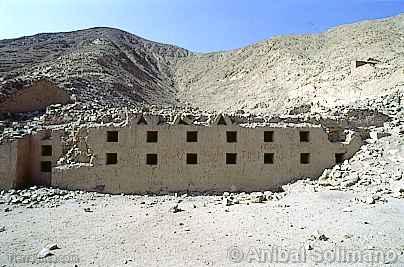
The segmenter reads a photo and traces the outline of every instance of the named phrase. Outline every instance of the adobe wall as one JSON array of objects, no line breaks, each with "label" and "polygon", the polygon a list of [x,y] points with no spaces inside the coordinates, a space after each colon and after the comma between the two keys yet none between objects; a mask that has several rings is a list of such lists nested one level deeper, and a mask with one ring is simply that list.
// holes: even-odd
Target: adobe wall
[{"label": "adobe wall", "polygon": [[[30,137],[30,154],[32,158],[30,165],[31,176],[30,177],[30,184],[35,185],[43,185],[50,186],[52,177],[51,172],[45,172],[41,171],[41,162],[45,162],[49,161],[52,167],[55,167],[57,162],[62,154],[63,147],[61,137],[63,132],[59,130],[44,130]],[[48,156],[42,154],[42,145],[48,145],[52,147],[52,154]]]},{"label": "adobe wall", "polygon": [[14,95],[7,98],[4,102],[0,103],[0,112],[28,112],[47,109],[45,108],[52,104],[65,104],[69,102],[70,98],[68,94],[50,82],[45,80],[41,80],[37,81],[34,81],[31,86],[22,89],[17,91]]},{"label": "adobe wall", "polygon": [[17,150],[17,141],[12,142],[8,142],[0,145],[0,189],[9,189],[15,187],[16,183],[16,178]]},{"label": "adobe wall", "polygon": [[18,188],[23,186],[28,183],[30,175],[30,143],[29,136],[27,136],[10,142],[8,142],[0,145],[0,189],[5,189]]},{"label": "adobe wall", "polygon": [[[335,159],[335,153],[345,153],[346,158],[350,157],[359,149],[361,142],[360,138],[353,137],[348,143],[331,143],[323,129],[318,127],[269,127],[247,128],[236,125],[218,125],[208,126],[186,125],[169,125],[137,125],[130,128],[116,128],[110,127],[90,128],[82,132],[81,138],[94,154],[93,164],[83,164],[72,167],[61,166],[53,169],[52,174],[52,186],[70,189],[93,190],[114,193],[134,193],[180,191],[250,191],[274,189],[295,179],[307,177],[319,177],[325,168],[329,168],[336,164]],[[113,130],[119,131],[119,142],[115,143],[106,142],[106,132]],[[158,164],[154,166],[146,165],[146,153],[158,153]],[[158,131],[158,143],[146,143],[146,131]],[[186,143],[186,131],[198,131],[198,143]],[[118,153],[118,161],[117,165],[106,165],[106,153]],[[237,165],[228,165],[225,161],[225,153],[237,153]],[[190,165],[186,163],[186,153],[198,153],[198,164]],[[237,143],[226,143],[226,131],[237,131]],[[275,153],[274,164],[263,164],[263,153]],[[310,139],[309,143],[301,143],[299,137],[299,131],[310,131]],[[264,131],[274,131],[274,141],[270,143],[264,143]],[[311,153],[310,164],[300,164],[300,153]]]},{"label": "adobe wall", "polygon": [[[9,142],[0,145],[0,189],[7,189],[23,187],[34,185],[51,186],[51,171],[47,172],[41,171],[41,162],[47,161],[51,162],[52,167],[56,166],[57,161],[62,154],[61,131],[55,131],[45,130],[34,134],[35,135],[27,135],[19,139]],[[52,156],[42,156],[42,145],[48,145],[52,146]]]}]

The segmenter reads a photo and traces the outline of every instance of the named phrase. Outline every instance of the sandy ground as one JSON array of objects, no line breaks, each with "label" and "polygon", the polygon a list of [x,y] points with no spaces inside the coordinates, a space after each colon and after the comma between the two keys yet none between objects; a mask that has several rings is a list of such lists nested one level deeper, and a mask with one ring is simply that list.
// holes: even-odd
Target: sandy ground
[{"label": "sandy ground", "polygon": [[[221,196],[107,196],[99,195],[87,201],[72,199],[55,208],[31,208],[11,206],[11,211],[5,212],[6,204],[0,205],[0,227],[5,226],[5,231],[1,232],[0,266],[33,266],[22,262],[32,260],[39,266],[217,266],[267,266],[293,264],[300,266],[325,265],[329,263],[338,266],[356,263],[362,266],[377,266],[385,264],[404,266],[404,199],[387,198],[388,202],[381,202],[371,205],[354,200],[356,196],[353,192],[333,191],[325,188],[318,191],[308,184],[297,182],[282,199],[265,202],[224,206]],[[42,248],[54,242],[61,248],[53,251],[54,255],[41,260],[34,258]],[[175,213],[168,211],[180,200],[179,206],[183,211]],[[92,212],[85,212],[83,208],[90,208]]]}]

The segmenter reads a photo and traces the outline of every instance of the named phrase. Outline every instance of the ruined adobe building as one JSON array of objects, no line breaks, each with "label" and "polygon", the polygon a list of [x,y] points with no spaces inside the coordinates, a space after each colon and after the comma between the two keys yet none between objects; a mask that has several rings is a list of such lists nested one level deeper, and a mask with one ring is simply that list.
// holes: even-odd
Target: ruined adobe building
[{"label": "ruined adobe building", "polygon": [[43,79],[39,80],[31,81],[14,81],[4,84],[0,87],[2,94],[0,94],[0,112],[8,112],[12,113],[23,112],[29,112],[41,110],[45,110],[48,105],[55,104],[65,104],[70,102],[70,96],[63,90],[50,81]]},{"label": "ruined adobe building", "polygon": [[[361,138],[352,133],[348,134],[344,142],[330,141],[331,137],[320,126],[306,125],[290,125],[259,123],[242,123],[222,114],[199,121],[180,115],[166,122],[158,115],[139,114],[127,120],[124,125],[94,125],[90,127],[86,126],[76,130],[71,144],[67,144],[63,130],[47,130],[0,146],[0,187],[7,188],[26,184],[49,185],[61,188],[86,190],[115,193],[135,193],[181,191],[253,191],[274,189],[293,180],[310,177],[319,177],[324,170],[351,157],[361,146]],[[76,155],[74,162],[67,163],[66,159]]]}]

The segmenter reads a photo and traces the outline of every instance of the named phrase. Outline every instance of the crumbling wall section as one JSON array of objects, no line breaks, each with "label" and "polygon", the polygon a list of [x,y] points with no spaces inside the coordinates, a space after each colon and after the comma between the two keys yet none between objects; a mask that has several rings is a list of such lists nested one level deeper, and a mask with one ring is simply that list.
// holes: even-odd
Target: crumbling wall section
[{"label": "crumbling wall section", "polygon": [[[280,126],[244,127],[233,123],[227,118],[221,122],[226,125],[193,125],[184,120],[175,120],[178,124],[159,124],[146,117],[134,123],[133,127],[99,127],[89,128],[77,135],[78,143],[86,144],[79,151],[85,151],[83,161],[57,167],[52,170],[52,185],[57,187],[114,193],[132,193],[186,191],[243,191],[270,190],[300,178],[319,177],[326,168],[336,165],[336,154],[343,154],[346,160],[359,149],[361,142],[360,137],[350,137],[344,142],[329,142],[327,133],[321,127],[284,127]],[[186,141],[186,134],[189,130],[198,132],[198,142],[190,143]],[[147,132],[158,131],[158,141],[154,143],[147,143]],[[107,142],[107,131],[117,131],[119,137],[117,142]],[[226,164],[226,153],[237,153],[237,164]],[[147,154],[158,154],[158,163],[154,165],[147,165]],[[198,155],[197,164],[187,164],[186,159],[190,152]],[[264,131],[274,131],[274,142],[264,142]],[[264,153],[274,153],[274,164],[264,164]],[[107,156],[110,153],[117,153],[117,164],[107,164]],[[227,132],[237,132],[237,142],[226,142]],[[301,142],[298,135],[302,131],[310,132],[309,142]],[[310,164],[301,164],[301,153],[310,153]]]},{"label": "crumbling wall section", "polygon": [[48,105],[55,104],[65,104],[70,102],[70,97],[66,92],[47,80],[40,80],[38,81],[34,81],[31,86],[25,87],[21,89],[16,91],[14,95],[10,96],[0,103],[0,112],[9,112],[13,113],[20,112],[29,112],[41,110],[45,110]]}]

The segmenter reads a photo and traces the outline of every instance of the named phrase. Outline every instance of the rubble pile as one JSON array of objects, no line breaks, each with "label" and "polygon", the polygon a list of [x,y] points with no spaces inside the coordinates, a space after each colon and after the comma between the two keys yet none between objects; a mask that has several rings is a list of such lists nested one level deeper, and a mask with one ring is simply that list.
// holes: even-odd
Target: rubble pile
[{"label": "rubble pile", "polygon": [[248,205],[252,203],[262,203],[273,200],[279,200],[283,198],[287,193],[285,192],[278,192],[266,191],[264,192],[257,192],[245,193],[247,192],[234,193],[224,192],[222,196],[222,202],[224,206],[229,206],[239,204],[244,204]]},{"label": "rubble pile", "polygon": [[93,192],[73,191],[63,190],[54,188],[40,187],[33,186],[27,189],[17,190],[13,189],[6,191],[0,191],[0,204],[7,204],[10,206],[20,206],[28,208],[35,208],[42,207],[51,208],[59,206],[63,203],[68,200],[74,200],[82,202],[86,202],[96,197],[105,196],[109,196],[98,193]]},{"label": "rubble pile", "polygon": [[371,133],[371,139],[366,140],[366,144],[361,147],[361,150],[356,153],[351,159],[347,160],[331,169],[326,169],[318,181],[318,185],[336,190],[351,190],[359,193],[364,196],[360,201],[372,204],[389,196],[399,198],[404,198],[404,124],[396,126],[374,129]]}]

